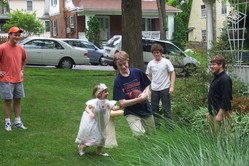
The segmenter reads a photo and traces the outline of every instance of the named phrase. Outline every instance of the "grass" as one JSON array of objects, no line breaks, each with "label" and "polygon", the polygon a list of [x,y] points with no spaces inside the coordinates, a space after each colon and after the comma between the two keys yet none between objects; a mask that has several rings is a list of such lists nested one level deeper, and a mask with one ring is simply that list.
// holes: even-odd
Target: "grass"
[{"label": "grass", "polygon": [[[87,154],[82,157],[78,156],[76,145],[74,142],[78,129],[81,116],[85,106],[85,102],[91,98],[91,94],[93,86],[100,82],[106,83],[109,88],[109,99],[112,99],[112,93],[113,81],[115,77],[115,72],[109,71],[66,70],[51,68],[26,68],[25,73],[25,82],[24,82],[26,97],[22,101],[22,119],[29,130],[21,131],[14,128],[11,132],[4,131],[4,119],[2,113],[0,124],[2,124],[2,130],[0,127],[0,158],[2,166],[28,166],[39,165],[58,166],[85,165],[93,166],[98,165],[103,166],[108,165],[166,165],[173,166],[184,165],[188,166],[215,165],[219,166],[232,165],[246,166],[249,162],[248,142],[239,140],[236,136],[231,142],[224,141],[220,141],[211,137],[206,133],[194,133],[181,127],[176,126],[174,132],[168,133],[163,130],[159,130],[153,137],[143,141],[137,141],[132,135],[124,117],[116,117],[115,122],[118,142],[119,146],[115,149],[105,149],[111,156],[107,158],[95,156],[95,147],[91,147],[87,150]],[[177,82],[176,88],[182,84]],[[1,100],[0,108],[4,107]],[[13,110],[11,120],[13,121]]]}]

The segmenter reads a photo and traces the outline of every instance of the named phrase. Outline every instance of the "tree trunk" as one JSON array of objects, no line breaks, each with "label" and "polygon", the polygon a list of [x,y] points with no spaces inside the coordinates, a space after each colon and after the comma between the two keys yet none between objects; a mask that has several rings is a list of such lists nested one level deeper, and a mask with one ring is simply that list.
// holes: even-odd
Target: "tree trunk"
[{"label": "tree trunk", "polygon": [[160,39],[162,40],[166,40],[166,20],[165,13],[166,15],[165,10],[165,0],[157,0],[158,11],[159,13],[160,29]]},{"label": "tree trunk", "polygon": [[122,29],[122,49],[128,53],[130,59],[129,63],[130,67],[135,67],[139,68],[144,71],[145,67],[143,58],[142,41],[142,11],[141,0],[122,0]]}]

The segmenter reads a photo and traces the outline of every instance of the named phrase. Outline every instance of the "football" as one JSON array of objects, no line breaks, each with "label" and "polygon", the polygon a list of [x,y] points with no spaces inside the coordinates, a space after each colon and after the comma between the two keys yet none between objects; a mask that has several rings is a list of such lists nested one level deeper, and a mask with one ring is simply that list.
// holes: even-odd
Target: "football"
[{"label": "football", "polygon": [[137,98],[142,92],[140,90],[134,89],[136,90],[132,90],[132,91],[128,93],[128,97],[131,99]]}]

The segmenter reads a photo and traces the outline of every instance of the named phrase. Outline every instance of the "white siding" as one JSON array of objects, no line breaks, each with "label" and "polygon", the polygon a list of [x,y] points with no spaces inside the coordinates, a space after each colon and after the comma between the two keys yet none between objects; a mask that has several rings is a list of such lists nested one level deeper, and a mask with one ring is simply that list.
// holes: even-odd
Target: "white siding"
[{"label": "white siding", "polygon": [[[33,0],[33,11],[30,11],[31,13],[36,12],[37,17],[39,18],[43,16],[44,12],[44,0]],[[9,5],[12,10],[17,10],[17,9],[19,10],[24,9],[22,10],[27,10],[27,1],[25,0],[9,0]]]},{"label": "white siding", "polygon": [[[189,29],[192,29],[188,34],[189,41],[193,41],[202,42],[202,33],[200,33],[204,30],[206,30],[206,17],[202,17],[201,14],[201,5],[205,5],[204,4],[202,0],[193,0],[191,10],[190,17],[188,25]],[[214,12],[212,13],[216,13],[216,18],[214,18],[214,22],[216,29],[213,30],[216,32],[216,36],[215,37],[216,39],[220,36],[221,30],[224,26],[224,22],[226,21],[226,17],[231,9],[230,8],[228,4],[227,9],[227,14],[222,14],[221,12],[222,2],[220,1],[216,1],[216,3],[214,3]]]}]

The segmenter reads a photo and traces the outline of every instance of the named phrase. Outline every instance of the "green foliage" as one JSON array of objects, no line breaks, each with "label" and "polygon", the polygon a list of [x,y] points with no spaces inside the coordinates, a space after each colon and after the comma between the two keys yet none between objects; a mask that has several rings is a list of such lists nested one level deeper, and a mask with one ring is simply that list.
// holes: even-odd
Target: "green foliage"
[{"label": "green foliage", "polygon": [[36,13],[35,12],[31,13],[28,12],[23,10],[14,10],[16,11],[12,11],[8,14],[9,20],[7,20],[3,27],[6,30],[4,31],[8,31],[9,28],[13,26],[16,26],[24,30],[26,36],[34,35],[43,33],[45,29],[44,25],[42,21],[36,17]]},{"label": "green foliage", "polygon": [[185,24],[182,20],[183,19],[179,16],[176,16],[175,19],[175,27],[173,35],[174,36],[173,41],[173,43],[177,45],[180,48],[184,50],[185,49],[185,45],[187,40],[187,33],[186,29]]},{"label": "green foliage", "polygon": [[[198,93],[194,91],[195,96],[193,96],[191,90],[199,88],[203,80],[196,85],[188,83],[186,79],[178,78],[175,92],[183,95],[171,97],[173,101],[177,101],[178,104],[185,103],[180,109],[184,111],[184,116],[188,117],[190,111],[194,118],[189,122],[193,123],[194,129],[198,129],[199,124],[199,130],[191,130],[191,125],[184,126],[185,122],[177,121],[181,125],[174,124],[174,128],[173,132],[168,133],[162,128],[156,132],[156,134],[143,140],[137,140],[133,137],[126,120],[123,116],[115,117],[115,124],[118,147],[114,149],[104,149],[104,151],[109,153],[110,157],[106,158],[95,155],[96,147],[89,147],[83,157],[78,156],[77,146],[74,142],[79,126],[80,120],[85,106],[85,102],[91,98],[92,89],[95,84],[102,82],[108,86],[109,92],[109,99],[112,99],[112,91],[113,83],[116,73],[115,71],[68,70],[64,70],[55,68],[40,68],[26,67],[24,75],[24,83],[26,96],[22,101],[22,119],[28,130],[22,131],[15,128],[10,132],[4,131],[3,125],[4,121],[2,116],[0,132],[1,137],[0,146],[0,155],[1,165],[12,166],[17,165],[21,166],[38,165],[54,166],[103,165],[111,165],[115,166],[126,165],[141,165],[155,166],[162,165],[173,166],[180,165],[193,166],[216,165],[223,166],[232,165],[247,166],[249,162],[249,155],[248,140],[244,131],[248,131],[248,116],[242,117],[234,117],[234,136],[229,140],[220,141],[222,140],[211,137],[206,129],[205,116],[206,106],[197,108],[191,100],[196,101],[203,92]],[[13,110],[11,110],[11,119],[13,122],[14,117]],[[0,108],[3,108],[3,101],[0,101]],[[185,101],[182,98],[183,96],[187,96]],[[186,111],[184,105],[189,106]]]},{"label": "green foliage", "polygon": [[179,47],[184,50],[185,45],[187,41],[188,23],[190,15],[191,8],[192,2],[192,0],[185,0],[185,4],[184,2],[181,6],[179,0],[170,0],[166,3],[168,4],[175,7],[179,8],[183,11],[182,12],[177,14],[175,18],[175,26],[173,37],[173,42]]},{"label": "green foliage", "polygon": [[0,0],[0,7],[5,8],[9,10],[9,7],[8,0]]},{"label": "green foliage", "polygon": [[92,16],[88,19],[90,20],[87,22],[89,29],[86,30],[86,36],[90,42],[94,43],[96,46],[100,47],[100,24],[98,18],[96,16]]},{"label": "green foliage", "polygon": [[248,113],[243,115],[241,114],[233,113],[233,127],[232,125],[233,132],[238,134],[239,135],[241,139],[249,139],[249,115]]},{"label": "green foliage", "polygon": [[192,53],[188,52],[188,56],[189,55],[197,59],[200,63],[201,64],[197,67],[196,71],[192,72],[190,77],[187,77],[176,79],[176,85],[174,93],[172,95],[172,100],[173,102],[172,109],[176,117],[176,121],[179,121],[181,124],[184,120],[187,124],[191,124],[192,119],[196,112],[193,110],[199,110],[199,108],[208,106],[207,105],[207,96],[208,86],[212,78],[211,74],[207,72],[207,55],[203,54],[196,53],[196,52]]},{"label": "green foliage", "polygon": [[[195,132],[190,131],[188,128],[178,127],[176,125],[174,132],[165,134],[165,131],[160,132],[160,134],[156,135],[144,142],[144,146],[140,156],[134,156],[130,157],[130,165],[138,165],[161,166],[165,165],[170,166],[203,166],[207,165],[214,166],[221,166],[234,165],[247,166],[249,161],[248,157],[249,153],[249,149],[247,148],[248,140],[241,141],[240,137],[236,135],[231,139],[226,139],[214,138],[209,135],[206,130]],[[120,161],[119,160],[119,165],[126,165]],[[132,161],[136,159],[137,162]]]},{"label": "green foliage", "polygon": [[204,51],[202,52],[187,52],[187,56],[188,55],[194,58],[200,62],[200,66],[198,67],[203,68],[207,67],[208,63],[208,56],[206,52]]},{"label": "green foliage", "polygon": [[209,129],[208,120],[207,122],[206,114],[208,111],[209,110],[205,107],[200,107],[200,108],[194,111],[195,112],[193,118],[191,120],[191,128],[192,130],[197,132],[204,131],[208,131]]}]

